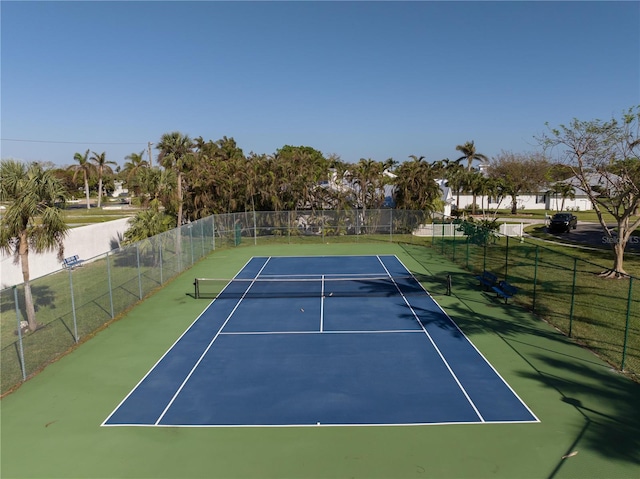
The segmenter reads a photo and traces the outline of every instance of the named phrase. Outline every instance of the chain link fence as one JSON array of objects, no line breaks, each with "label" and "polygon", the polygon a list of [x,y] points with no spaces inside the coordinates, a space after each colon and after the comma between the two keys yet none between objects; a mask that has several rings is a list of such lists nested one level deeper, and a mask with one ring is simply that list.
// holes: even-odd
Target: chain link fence
[{"label": "chain link fence", "polygon": [[0,393],[5,393],[152,292],[191,266],[214,250],[245,245],[261,244],[356,242],[366,237],[367,241],[391,241],[410,238],[417,225],[428,220],[424,212],[388,210],[374,210],[252,212],[215,215],[185,225],[181,227],[93,258],[83,258],[82,266],[57,272],[29,281],[36,309],[37,329],[31,333],[26,326],[24,284],[19,285],[0,291],[0,365]]},{"label": "chain link fence", "polygon": [[607,268],[594,262],[577,258],[519,237],[498,235],[486,244],[477,244],[458,227],[453,228],[436,225],[425,239],[417,237],[432,220],[425,211],[369,210],[254,212],[214,215],[139,242],[84,261],[81,267],[59,271],[30,281],[39,327],[32,333],[25,326],[24,284],[0,291],[0,331],[1,349],[0,392],[5,393],[152,292],[193,265],[214,250],[247,245],[306,243],[339,243],[364,241],[405,242],[426,245],[474,274],[487,270],[517,287],[520,291],[513,300],[529,309],[569,336],[593,350],[615,367],[636,376],[640,375],[640,286],[636,277],[620,280],[603,280],[598,274]]},{"label": "chain link fence", "polygon": [[602,272],[611,268],[591,259],[581,259],[549,246],[524,238],[511,237],[503,234],[479,234],[477,238],[490,238],[487,242],[475,241],[473,236],[463,235],[464,225],[460,221],[453,235],[438,234],[438,228],[433,229],[432,244],[434,250],[476,275],[486,270],[517,287],[519,292],[512,300],[527,308],[568,336],[592,350],[614,367],[636,378],[640,378],[640,278],[631,275],[622,279],[606,279],[601,276]]}]

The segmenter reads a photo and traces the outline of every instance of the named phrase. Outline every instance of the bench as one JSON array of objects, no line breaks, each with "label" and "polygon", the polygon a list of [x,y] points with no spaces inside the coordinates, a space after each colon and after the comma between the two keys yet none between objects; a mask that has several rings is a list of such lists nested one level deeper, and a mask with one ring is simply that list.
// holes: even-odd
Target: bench
[{"label": "bench", "polygon": [[500,281],[498,285],[491,288],[495,291],[498,297],[503,297],[505,300],[505,304],[507,304],[509,298],[513,297],[518,291],[516,287],[510,284],[506,281]]},{"label": "bench", "polygon": [[81,259],[80,260],[78,255],[74,255],[63,260],[63,265],[65,269],[74,269],[75,267],[82,266],[83,261]]},{"label": "bench", "polygon": [[474,277],[479,280],[481,286],[486,290],[493,288],[498,282],[497,276],[490,272],[485,270],[481,275]]}]

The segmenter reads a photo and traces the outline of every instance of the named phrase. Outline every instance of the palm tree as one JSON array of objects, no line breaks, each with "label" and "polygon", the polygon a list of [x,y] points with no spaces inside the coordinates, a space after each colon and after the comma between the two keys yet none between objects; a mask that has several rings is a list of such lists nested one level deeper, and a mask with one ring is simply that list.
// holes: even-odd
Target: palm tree
[{"label": "palm tree", "polygon": [[176,131],[163,134],[159,142],[156,147],[160,152],[158,156],[158,163],[166,169],[172,170],[176,173],[177,181],[177,201],[178,205],[177,218],[177,227],[181,227],[183,220],[183,172],[188,169],[193,159],[193,149],[195,145],[189,136]]},{"label": "palm tree", "polygon": [[78,162],[78,165],[73,165],[68,168],[74,172],[73,177],[73,181],[77,180],[76,179],[78,174],[82,173],[84,182],[84,186],[86,198],[86,203],[87,209],[90,209],[90,205],[89,178],[95,169],[94,165],[89,161],[89,156],[90,150],[88,150],[83,154],[79,153],[75,153],[74,160]]},{"label": "palm tree", "polygon": [[96,152],[92,152],[90,160],[94,165],[96,169],[98,177],[98,200],[97,207],[100,208],[101,204],[102,193],[103,177],[104,174],[112,174],[113,172],[109,165],[116,165],[116,162],[112,161],[106,160],[106,153],[97,154]]},{"label": "palm tree", "polygon": [[440,162],[440,168],[444,170],[444,175],[448,186],[456,195],[456,209],[460,209],[460,192],[463,187],[465,178],[465,172],[464,167],[460,164],[461,158],[454,161],[446,159]]},{"label": "palm tree", "polygon": [[457,145],[456,150],[460,151],[463,155],[457,160],[462,160],[466,159],[468,163],[467,171],[471,171],[472,162],[475,160],[485,161],[484,162],[488,161],[488,158],[484,155],[476,152],[474,141],[468,141],[462,145]]},{"label": "palm tree", "polygon": [[438,165],[433,165],[423,161],[424,157],[418,157],[414,155],[410,155],[411,161],[402,163],[395,172],[397,176],[395,180],[395,193],[396,207],[402,209],[429,211],[434,211],[440,207],[439,201],[441,196],[441,191],[435,179],[435,175],[438,169]]},{"label": "palm tree", "polygon": [[48,251],[57,251],[60,262],[64,255],[63,239],[69,229],[57,204],[64,202],[66,191],[62,182],[49,170],[45,170],[37,163],[24,164],[15,160],[3,160],[0,164],[0,201],[9,201],[8,207],[0,220],[0,249],[15,256],[16,262],[20,262],[23,276],[26,312],[29,330],[34,331],[37,327],[34,303],[30,285],[29,252],[42,253]]},{"label": "palm tree", "polygon": [[129,220],[129,228],[125,231],[123,244],[131,244],[160,234],[171,229],[174,222],[172,217],[160,209],[161,205],[159,200],[155,199],[151,201],[149,208],[139,212]]},{"label": "palm tree", "polygon": [[[466,185],[467,189],[471,192],[473,196],[472,203],[472,210],[471,214],[474,215],[476,214],[477,206],[476,201],[478,195],[483,195],[486,188],[486,184],[487,178],[481,172],[473,171],[468,173],[466,180]],[[482,201],[484,204],[484,197],[482,197]]]},{"label": "palm tree", "polygon": [[128,185],[130,185],[135,196],[140,196],[140,179],[139,177],[142,170],[149,167],[150,165],[148,161],[144,159],[145,150],[144,150],[139,153],[132,153],[124,158],[126,160],[122,173],[126,179]]},{"label": "palm tree", "polygon": [[[565,200],[568,198],[575,199],[575,189],[570,183],[562,182],[557,182],[552,185],[551,191],[554,195],[556,200],[556,208],[558,212],[564,210]],[[562,202],[560,208],[558,208],[558,203],[557,198],[559,194],[562,198]]]}]

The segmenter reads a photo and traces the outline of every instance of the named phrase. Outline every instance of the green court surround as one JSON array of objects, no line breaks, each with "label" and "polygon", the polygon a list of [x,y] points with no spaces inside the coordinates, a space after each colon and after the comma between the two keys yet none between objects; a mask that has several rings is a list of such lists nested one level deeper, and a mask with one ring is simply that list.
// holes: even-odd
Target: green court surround
[{"label": "green court surround", "polygon": [[[56,362],[1,401],[1,455],[0,478],[450,478],[640,478],[640,385],[620,375],[590,352],[576,345],[551,327],[514,304],[506,305],[480,290],[474,277],[426,247],[385,243],[318,245],[251,246],[218,251],[208,256],[71,353]],[[207,301],[192,299],[194,277],[232,277],[251,256],[310,255],[396,254],[411,271],[427,275],[425,285],[492,364],[540,419],[540,424],[514,424],[383,427],[214,428],[100,428],[102,421],[207,305]],[[452,276],[453,296],[444,296],[446,275]]]}]

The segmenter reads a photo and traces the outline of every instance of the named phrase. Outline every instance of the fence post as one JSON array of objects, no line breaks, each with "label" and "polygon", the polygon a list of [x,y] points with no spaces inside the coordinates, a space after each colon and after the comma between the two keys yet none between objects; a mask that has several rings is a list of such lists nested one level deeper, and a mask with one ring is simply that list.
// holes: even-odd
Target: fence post
[{"label": "fence post", "polygon": [[575,297],[575,293],[577,273],[577,258],[574,258],[573,283],[572,283],[571,303],[570,308],[569,327],[569,331],[568,336],[572,338],[572,326],[574,309]]},{"label": "fence post", "polygon": [[111,277],[110,256],[108,251],[106,254],[107,271],[110,305],[111,314],[112,320],[115,316],[114,311],[113,299],[112,284]]},{"label": "fence post", "polygon": [[633,277],[629,276],[629,285],[627,306],[626,317],[625,329],[623,346],[621,366],[621,371],[624,371],[626,358],[626,353],[627,349],[628,339],[630,324],[630,314],[632,301],[633,283]]},{"label": "fence post", "polygon": [[199,220],[198,220],[201,227],[201,235],[202,255],[203,259],[205,257],[207,253],[205,248],[205,244],[204,237],[205,237],[204,232],[204,225],[205,219],[201,219]]},{"label": "fence post", "polygon": [[509,237],[507,234],[506,239],[505,258],[505,264],[504,268],[505,274],[504,272],[505,277],[505,281],[508,281],[508,264],[509,244]]},{"label": "fence post", "polygon": [[469,270],[469,265],[470,247],[470,240],[469,236],[466,236],[466,269]]},{"label": "fence post", "polygon": [[69,276],[70,290],[71,302],[72,314],[74,326],[74,339],[77,344],[78,341],[77,324],[76,313],[73,284],[72,277],[72,270],[69,266]]},{"label": "fence post", "polygon": [[139,248],[139,244],[140,243],[136,242],[136,246],[137,266],[138,277],[139,291],[139,299],[142,300],[143,298],[142,290],[141,273],[140,261]]},{"label": "fence post", "polygon": [[193,267],[194,263],[194,252],[193,241],[192,228],[192,224],[191,222],[188,226],[189,235],[190,239],[191,259],[191,264]]},{"label": "fence post", "polygon": [[215,241],[215,215],[212,215],[212,249],[214,252],[216,248]]},{"label": "fence post", "polygon": [[487,245],[488,241],[485,240],[484,242],[483,253],[483,271],[486,271],[486,265],[487,249]]},{"label": "fence post", "polygon": [[536,298],[537,286],[537,274],[538,270],[539,252],[539,245],[536,245],[535,248],[534,274],[533,279],[533,288],[532,307],[532,311],[536,312],[535,311]]},{"label": "fence post", "polygon": [[257,245],[257,222],[255,208],[253,211],[254,235],[254,246]]},{"label": "fence post", "polygon": [[456,242],[456,229],[453,224],[451,224],[453,232],[453,236],[452,255],[452,262],[456,263],[455,262]]},{"label": "fence post", "polygon": [[181,226],[179,226],[175,229],[176,233],[176,245],[177,267],[177,273],[182,272],[182,255],[181,232]]},{"label": "fence post", "polygon": [[162,285],[164,281],[163,280],[163,266],[162,247],[162,241],[161,239],[159,246],[159,257],[160,277],[160,284]]},{"label": "fence post", "polygon": [[390,242],[393,242],[393,208],[392,208],[388,211],[390,211],[390,221],[389,225],[390,231]]},{"label": "fence post", "polygon": [[21,316],[19,308],[18,296],[17,291],[17,286],[13,286],[14,296],[14,300],[16,312],[18,337],[20,366],[21,368],[23,381],[27,380],[26,379],[26,374],[24,358],[24,354],[22,336],[21,320]]}]

